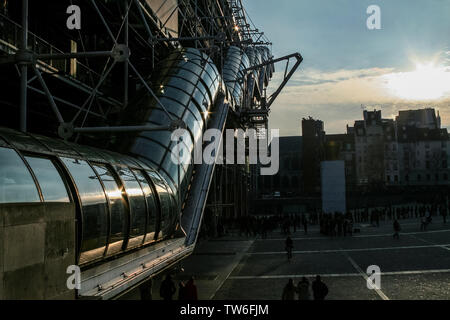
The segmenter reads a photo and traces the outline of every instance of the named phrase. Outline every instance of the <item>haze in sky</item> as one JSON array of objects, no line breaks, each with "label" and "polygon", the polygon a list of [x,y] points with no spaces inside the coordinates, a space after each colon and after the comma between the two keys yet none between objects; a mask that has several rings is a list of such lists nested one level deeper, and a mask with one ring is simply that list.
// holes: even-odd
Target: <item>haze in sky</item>
[{"label": "haze in sky", "polygon": [[[362,109],[381,109],[384,118],[394,118],[400,110],[433,107],[440,111],[443,127],[450,127],[450,18],[450,0],[274,0],[244,0],[244,6],[253,22],[273,43],[273,55],[277,57],[300,51],[304,59],[300,68],[271,109],[269,124],[270,128],[279,128],[282,136],[301,135],[301,118],[310,116],[323,120],[327,133],[344,133],[347,125],[353,125],[354,121],[362,118]],[[371,15],[366,12],[369,5],[378,5],[381,11],[381,30],[368,30],[366,22]],[[279,64],[272,87],[282,78],[285,65]]]}]

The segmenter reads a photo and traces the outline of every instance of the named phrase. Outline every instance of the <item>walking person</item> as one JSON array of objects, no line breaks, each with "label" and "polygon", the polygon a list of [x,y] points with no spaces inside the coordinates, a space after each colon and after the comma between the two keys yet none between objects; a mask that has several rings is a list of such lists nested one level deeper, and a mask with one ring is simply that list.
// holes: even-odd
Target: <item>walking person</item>
[{"label": "walking person", "polygon": [[194,278],[192,275],[187,283],[186,282],[185,289],[185,300],[198,300],[197,288],[194,282]]},{"label": "walking person", "polygon": [[176,288],[174,283],[171,278],[170,274],[167,274],[164,281],[161,283],[160,292],[160,296],[165,300],[172,300],[172,298],[176,291]]},{"label": "walking person", "polygon": [[179,284],[178,295],[178,299],[179,301],[183,301],[186,300],[186,293],[185,286],[184,282],[180,281]]},{"label": "walking person", "polygon": [[287,256],[289,263],[292,258],[293,242],[290,236],[289,235],[286,239],[285,244],[285,249],[287,253]]},{"label": "walking person", "polygon": [[304,230],[305,235],[307,234],[308,224],[308,222],[304,214],[302,217],[302,222]]},{"label": "walking person", "polygon": [[401,229],[400,225],[397,219],[396,218],[393,224],[394,232],[394,236],[393,234],[394,239],[399,239],[399,233]]},{"label": "walking person", "polygon": [[324,300],[328,293],[328,288],[325,283],[322,282],[321,279],[320,275],[318,275],[317,274],[316,279],[312,284],[312,288],[313,292],[314,300]]},{"label": "walking person", "polygon": [[447,207],[444,207],[442,211],[443,223],[446,224],[447,214]]},{"label": "walking person", "polygon": [[301,300],[310,300],[309,283],[309,282],[306,277],[302,277],[301,282],[300,280],[297,286],[298,299]]},{"label": "walking person", "polygon": [[295,286],[293,282],[293,279],[289,279],[288,283],[286,285],[283,290],[282,296],[282,300],[295,300],[295,296],[296,290]]}]

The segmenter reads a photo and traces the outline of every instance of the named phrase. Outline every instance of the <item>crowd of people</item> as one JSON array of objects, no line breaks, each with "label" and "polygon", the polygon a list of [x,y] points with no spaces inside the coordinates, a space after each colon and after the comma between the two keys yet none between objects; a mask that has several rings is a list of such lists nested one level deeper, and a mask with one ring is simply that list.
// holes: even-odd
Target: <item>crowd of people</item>
[{"label": "crowd of people", "polygon": [[[296,295],[298,298],[298,300],[311,300],[310,287],[309,281],[306,277],[302,277],[296,287],[292,278],[291,278],[285,286],[283,290],[282,296],[282,300],[296,300]],[[322,281],[320,275],[317,275],[311,286],[312,294],[312,298],[315,300],[324,300],[328,293],[328,288],[326,284]]]},{"label": "crowd of people", "polygon": [[[178,300],[187,301],[194,301],[198,299],[197,287],[193,276],[186,282],[180,281],[178,285]],[[160,297],[164,300],[169,301],[174,300],[174,297],[177,291],[177,289],[171,275],[167,274],[164,279],[161,283],[160,288]],[[140,290],[141,300],[152,300],[152,290],[153,280],[150,278],[142,284],[139,288]]]},{"label": "crowd of people", "polygon": [[351,210],[344,214],[339,212],[331,213],[320,213],[320,233],[329,236],[341,236],[352,235],[355,222],[361,224],[366,223],[376,227],[380,227],[380,221],[393,221],[394,230],[401,228],[398,220],[420,218],[420,229],[425,230],[432,221],[434,217],[442,217],[443,223],[446,223],[448,212],[448,208],[446,203],[435,203],[433,204],[419,204],[399,206],[394,207],[390,206],[375,208],[363,208]]},{"label": "crowd of people", "polygon": [[[300,300],[324,300],[328,293],[328,288],[319,275],[318,274],[311,285],[306,277],[302,277],[296,286],[294,283],[293,279],[290,279],[283,289],[281,300],[288,300]],[[198,299],[197,287],[193,276],[186,282],[180,281],[178,287],[178,300],[183,301],[194,301]],[[170,274],[167,274],[161,283],[159,292],[162,299],[166,301],[173,301],[177,291],[175,283]],[[153,280],[150,278],[140,286],[141,300],[152,300],[152,290]]]},{"label": "crowd of people", "polygon": [[400,206],[388,206],[372,208],[366,207],[362,208],[352,209],[344,213],[339,212],[329,213],[312,210],[306,213],[288,214],[279,214],[268,216],[261,216],[251,215],[243,217],[233,218],[220,218],[215,227],[218,230],[211,230],[211,226],[203,225],[202,227],[208,229],[207,231],[203,230],[201,237],[219,237],[232,234],[247,237],[259,237],[263,239],[267,238],[269,234],[278,230],[286,236],[301,230],[307,235],[309,225],[318,225],[320,228],[320,233],[330,237],[353,235],[355,224],[370,224],[375,227],[379,227],[381,221],[390,221],[415,218],[421,219],[421,229],[425,230],[432,220],[432,217],[441,216],[445,224],[448,213],[447,203],[443,202],[412,204]]}]

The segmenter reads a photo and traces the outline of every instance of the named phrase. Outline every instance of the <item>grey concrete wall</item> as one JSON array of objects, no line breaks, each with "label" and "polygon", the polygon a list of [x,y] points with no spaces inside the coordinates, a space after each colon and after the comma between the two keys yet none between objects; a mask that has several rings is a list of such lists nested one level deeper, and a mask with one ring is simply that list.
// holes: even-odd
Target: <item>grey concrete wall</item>
[{"label": "grey concrete wall", "polygon": [[34,204],[0,204],[0,299],[75,299],[75,292],[67,289],[66,284],[67,277],[66,270],[69,265],[75,264],[75,208],[73,204],[57,203],[38,203]]}]

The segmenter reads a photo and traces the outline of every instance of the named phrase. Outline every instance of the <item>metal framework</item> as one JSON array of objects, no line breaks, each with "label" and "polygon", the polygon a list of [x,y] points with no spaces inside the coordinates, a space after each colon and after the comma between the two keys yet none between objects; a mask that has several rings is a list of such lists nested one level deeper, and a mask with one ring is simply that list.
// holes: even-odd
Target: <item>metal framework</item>
[{"label": "metal framework", "polygon": [[[103,134],[126,134],[132,132],[155,131],[172,131],[186,126],[182,121],[178,120],[158,98],[157,90],[164,90],[151,81],[158,64],[177,48],[195,48],[205,53],[223,74],[225,56],[230,46],[238,47],[244,52],[248,49],[270,48],[272,44],[254,24],[245,10],[241,0],[163,0],[158,8],[143,0],[120,0],[112,1],[90,0],[52,0],[56,7],[74,3],[83,4],[83,29],[69,32],[63,31],[53,34],[54,25],[48,20],[48,30],[35,30],[37,17],[32,15],[40,4],[23,0],[9,3],[21,13],[14,16],[0,11],[0,21],[4,27],[0,32],[0,68],[5,68],[9,74],[18,75],[20,80],[16,83],[0,76],[0,81],[9,87],[5,100],[0,102],[0,106],[16,106],[19,121],[15,129],[61,138],[68,141],[97,146],[97,137]],[[225,164],[216,166],[196,167],[190,197],[180,209],[202,215],[205,203],[209,200],[207,207],[215,214],[236,217],[248,214],[252,180],[252,171],[240,164]],[[299,53],[275,59],[270,51],[266,60],[241,71],[245,76],[260,68],[272,68],[275,63],[286,63],[281,83],[269,96],[264,88],[257,99],[247,98],[236,108],[229,108],[222,102],[222,112],[213,117],[210,125],[221,130],[225,128],[255,128],[259,137],[263,137],[268,126],[268,117],[274,102],[303,60]],[[169,120],[163,125],[120,125],[117,117],[127,112],[140,89],[147,92],[157,103]],[[187,243],[192,244],[196,241],[191,235],[199,233],[199,226],[186,224],[192,231]],[[175,21],[177,25],[176,31],[169,25]],[[60,39],[62,35],[67,36],[64,40]]]}]

